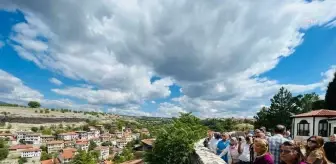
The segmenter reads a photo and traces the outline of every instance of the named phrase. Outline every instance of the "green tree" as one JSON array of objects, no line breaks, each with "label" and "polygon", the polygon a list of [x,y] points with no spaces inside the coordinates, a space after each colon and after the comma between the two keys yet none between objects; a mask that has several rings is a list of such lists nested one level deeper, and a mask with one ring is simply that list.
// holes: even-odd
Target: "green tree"
[{"label": "green tree", "polygon": [[42,151],[40,159],[40,161],[45,160],[51,159],[52,158],[52,154],[48,154],[47,152],[43,151]]},{"label": "green tree", "polygon": [[253,130],[254,128],[254,126],[250,124],[244,123],[240,123],[242,124],[238,124],[234,126],[234,130],[240,131],[244,131]]},{"label": "green tree", "polygon": [[41,106],[39,102],[35,101],[30,101],[28,104],[29,107],[34,108],[39,108]]},{"label": "green tree", "polygon": [[42,151],[47,152],[47,147],[45,145],[41,145],[40,148]]},{"label": "green tree", "polygon": [[325,100],[318,100],[314,102],[313,102],[312,106],[312,110],[326,109],[326,107]]},{"label": "green tree", "polygon": [[336,98],[336,73],[335,71],[334,78],[330,83],[329,83],[325,97],[325,101],[327,109],[332,110],[336,110],[336,100],[335,102]]},{"label": "green tree", "polygon": [[96,164],[96,161],[93,155],[89,152],[88,153],[84,151],[78,151],[80,152],[76,155],[71,163],[72,164]]},{"label": "green tree", "polygon": [[9,153],[9,152],[8,148],[7,143],[4,139],[0,138],[0,161],[6,158],[7,158],[7,157]]},{"label": "green tree", "polygon": [[23,164],[27,162],[27,159],[25,158],[20,157],[18,160],[18,162],[19,164]]},{"label": "green tree", "polygon": [[37,127],[33,127],[32,126],[31,131],[36,132],[38,131],[38,128]]},{"label": "green tree", "polygon": [[301,101],[300,100],[297,96],[297,98],[293,98],[292,94],[286,89],[283,87],[281,87],[278,93],[274,95],[272,99],[271,100],[271,104],[269,108],[264,108],[260,111],[257,114],[254,118],[256,119],[255,126],[257,127],[264,126],[268,129],[273,129],[277,124],[281,124],[287,127],[287,128],[291,127],[291,116],[294,114],[300,113],[300,112],[302,108],[296,104]]},{"label": "green tree", "polygon": [[156,139],[154,148],[151,152],[147,152],[145,156],[145,161],[151,164],[158,164],[156,163],[165,164],[177,163],[180,164],[190,164],[192,155],[194,152],[194,143],[198,141],[202,138],[206,136],[206,132],[207,128],[201,124],[200,119],[194,116],[190,113],[181,113],[181,116],[178,118],[173,118],[173,123],[165,126],[161,128],[161,133],[159,133]]},{"label": "green tree", "polygon": [[40,113],[43,113],[43,110],[40,110]]},{"label": "green tree", "polygon": [[97,146],[97,145],[94,141],[90,140],[89,147],[88,146],[89,151],[94,150]]},{"label": "green tree", "polygon": [[12,127],[11,123],[10,125],[9,123],[7,126],[7,129],[11,129]]},{"label": "green tree", "polygon": [[42,134],[45,135],[52,135],[52,130],[50,128],[46,128],[42,130]]}]

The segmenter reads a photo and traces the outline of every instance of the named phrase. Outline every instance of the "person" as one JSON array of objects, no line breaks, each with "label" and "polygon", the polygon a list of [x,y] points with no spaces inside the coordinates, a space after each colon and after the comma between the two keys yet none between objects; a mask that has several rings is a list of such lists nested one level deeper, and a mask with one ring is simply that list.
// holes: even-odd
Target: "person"
[{"label": "person", "polygon": [[266,127],[263,126],[258,129],[263,132],[265,135],[267,131],[266,132]]},{"label": "person", "polygon": [[241,142],[239,147],[238,151],[240,155],[239,157],[240,163],[241,164],[250,164],[251,161],[250,156],[250,147],[252,143],[252,137],[248,136],[247,136],[244,141]]},{"label": "person", "polygon": [[312,136],[307,139],[306,152],[305,156],[306,158],[308,157],[310,153],[314,151],[322,148],[324,144],[324,139],[320,136]]},{"label": "person", "polygon": [[287,140],[292,140],[291,136],[290,135],[290,131],[287,130],[284,136]]},{"label": "person", "polygon": [[274,164],[274,161],[270,153],[268,152],[269,148],[268,144],[266,139],[256,138],[255,138],[253,146],[253,149],[256,154],[256,156],[253,162],[253,164]]},{"label": "person", "polygon": [[286,141],[281,145],[280,150],[280,156],[281,164],[305,164],[304,159],[304,157],[300,149],[300,146],[291,141]]},{"label": "person", "polygon": [[268,138],[268,141],[270,152],[274,157],[274,162],[275,164],[279,164],[280,162],[280,147],[285,141],[289,141],[287,139],[282,136],[285,134],[286,130],[285,126],[281,125],[277,125],[275,128],[274,133],[276,134],[273,136]]},{"label": "person", "polygon": [[204,147],[209,147],[209,143],[213,135],[213,132],[209,130],[208,131],[208,137],[205,139],[203,143]]},{"label": "person", "polygon": [[214,136],[210,141],[209,145],[210,147],[210,151],[216,154],[217,149],[217,145],[221,137],[219,133],[217,131],[215,134],[214,132]]},{"label": "person", "polygon": [[[220,155],[223,151],[224,149],[230,145],[230,135],[228,133],[224,133],[222,136],[222,140],[218,142],[217,147],[217,155]],[[227,163],[228,163],[228,159],[227,155],[223,155],[221,158]]]},{"label": "person", "polygon": [[230,140],[230,146],[226,147],[219,156],[221,157],[227,154],[228,158],[228,162],[226,163],[233,164],[239,164],[239,158],[238,145],[238,141],[236,137],[232,137]]},{"label": "person", "polygon": [[319,149],[312,151],[307,158],[306,163],[309,164],[328,164],[328,163],[325,157],[324,153],[322,149]]},{"label": "person", "polygon": [[319,136],[312,136],[307,140],[306,155],[306,162],[309,163],[315,163],[324,164],[328,163],[323,149],[324,141],[323,137]]},{"label": "person", "polygon": [[335,163],[336,163],[336,134],[334,134],[330,136],[330,141],[325,143],[324,145],[324,149],[326,157],[330,162]]}]

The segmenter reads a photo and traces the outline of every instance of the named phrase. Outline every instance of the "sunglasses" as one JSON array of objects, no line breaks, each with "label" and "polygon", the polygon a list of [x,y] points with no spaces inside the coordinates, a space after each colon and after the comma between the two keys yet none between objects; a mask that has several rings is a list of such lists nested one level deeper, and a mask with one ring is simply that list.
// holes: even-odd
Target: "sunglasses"
[{"label": "sunglasses", "polygon": [[315,143],[315,144],[318,143],[314,140],[308,140],[308,142]]}]

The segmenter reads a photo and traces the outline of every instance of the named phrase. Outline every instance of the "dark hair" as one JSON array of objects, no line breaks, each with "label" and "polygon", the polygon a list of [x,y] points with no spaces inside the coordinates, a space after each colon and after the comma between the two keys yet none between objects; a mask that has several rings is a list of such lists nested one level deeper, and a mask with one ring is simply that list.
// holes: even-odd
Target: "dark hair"
[{"label": "dark hair", "polygon": [[[293,142],[289,141],[285,141],[281,146],[291,146],[293,151],[297,152],[297,158],[295,162],[295,164],[300,164],[305,159],[303,153],[301,152],[300,145],[296,144]],[[281,164],[285,164],[282,160],[281,163]]]},{"label": "dark hair", "polygon": [[219,133],[215,133],[214,136],[214,138],[218,140],[219,138],[220,140],[221,136]]},{"label": "dark hair", "polygon": [[286,127],[282,125],[277,125],[275,128],[274,132],[278,134],[284,134],[286,130]]}]

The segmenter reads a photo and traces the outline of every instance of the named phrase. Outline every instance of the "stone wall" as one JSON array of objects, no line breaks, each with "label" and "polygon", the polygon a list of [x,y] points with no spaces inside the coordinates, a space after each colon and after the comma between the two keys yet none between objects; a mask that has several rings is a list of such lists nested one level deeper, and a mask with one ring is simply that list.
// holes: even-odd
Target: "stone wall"
[{"label": "stone wall", "polygon": [[209,148],[204,147],[203,143],[204,139],[201,140],[195,144],[195,153],[196,153],[193,158],[193,163],[196,164],[225,164],[227,163],[220,158],[220,157],[216,155],[208,149]]}]

